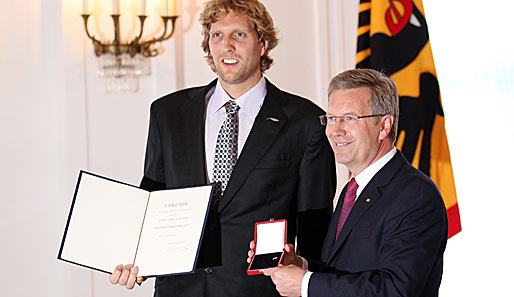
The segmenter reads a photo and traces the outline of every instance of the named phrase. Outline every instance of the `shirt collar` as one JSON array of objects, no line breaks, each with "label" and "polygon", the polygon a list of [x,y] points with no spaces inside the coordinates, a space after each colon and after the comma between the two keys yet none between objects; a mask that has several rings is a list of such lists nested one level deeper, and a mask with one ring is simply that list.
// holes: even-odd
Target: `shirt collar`
[{"label": "shirt collar", "polygon": [[357,194],[357,198],[362,191],[366,186],[369,182],[383,166],[393,158],[396,152],[396,148],[394,146],[389,152],[363,170],[362,172],[354,177],[358,185]]},{"label": "shirt collar", "polygon": [[[267,92],[266,85],[266,81],[262,75],[260,81],[251,89],[239,97],[235,100],[239,107],[241,111],[248,115],[251,118],[255,118],[257,115],[262,105]],[[217,112],[223,107],[225,103],[232,99],[230,97],[223,88],[218,78],[218,80],[213,93],[209,101],[207,108],[207,117]]]}]

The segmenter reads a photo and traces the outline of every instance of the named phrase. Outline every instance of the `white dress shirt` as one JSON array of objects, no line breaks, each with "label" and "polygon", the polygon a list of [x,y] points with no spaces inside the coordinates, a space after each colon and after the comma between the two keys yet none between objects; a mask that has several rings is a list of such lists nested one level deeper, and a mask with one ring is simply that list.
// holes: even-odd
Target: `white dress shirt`
[{"label": "white dress shirt", "polygon": [[[378,171],[393,158],[396,152],[396,148],[394,146],[389,152],[363,170],[360,174],[354,177],[358,185],[356,196],[356,201],[359,196],[372,178],[378,173]],[[301,288],[301,292],[303,297],[308,297],[308,286],[310,278],[313,272],[307,271],[302,280]],[[302,261],[304,261],[304,267],[306,266],[305,264],[306,260],[302,258]]]},{"label": "white dress shirt", "polygon": [[[233,99],[227,94],[218,79],[216,86],[206,94],[206,101],[205,138],[205,151],[207,172],[209,182],[213,181],[213,173],[215,149],[219,131],[226,118],[226,111],[224,107],[225,103]],[[252,127],[256,117],[262,105],[267,92],[265,78],[261,77],[260,81],[251,89],[239,97],[234,100],[240,108],[239,113],[238,151],[238,157],[241,152]]]}]

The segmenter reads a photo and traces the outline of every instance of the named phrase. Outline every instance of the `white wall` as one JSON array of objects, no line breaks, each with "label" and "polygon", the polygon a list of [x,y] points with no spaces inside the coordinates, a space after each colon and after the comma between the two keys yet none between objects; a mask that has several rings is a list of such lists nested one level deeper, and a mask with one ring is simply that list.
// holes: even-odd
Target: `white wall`
[{"label": "white wall", "polygon": [[[58,250],[79,168],[85,169],[138,185],[142,172],[148,120],[148,105],[157,97],[180,88],[204,84],[215,77],[202,58],[200,28],[197,21],[202,0],[183,1],[179,29],[171,40],[164,43],[165,53],[152,60],[153,76],[141,80],[139,93],[105,95],[103,81],[96,76],[96,62],[91,43],[84,35],[80,0],[18,0],[3,4],[0,13],[0,31],[4,41],[0,51],[2,69],[0,83],[0,173],[1,198],[0,223],[2,266],[0,295],[8,297],[50,296],[57,297],[152,296],[151,280],[132,292],[109,285],[105,274],[94,272],[55,260]],[[514,165],[509,153],[514,143],[511,119],[514,115],[512,82],[502,78],[512,73],[512,60],[491,59],[505,69],[501,76],[495,75],[489,63],[472,63],[462,57],[459,47],[463,45],[477,57],[501,52],[507,58],[513,44],[505,38],[492,40],[486,37],[507,27],[508,16],[498,17],[495,24],[483,22],[477,32],[491,48],[479,47],[471,18],[461,18],[462,22],[455,24],[453,9],[446,15],[431,19],[441,9],[429,8],[426,2],[427,15],[441,87],[464,231],[450,240],[448,244],[441,296],[480,295],[506,296],[508,291],[508,277],[514,258],[508,256],[509,212],[513,205],[506,187],[508,175],[506,169]],[[274,19],[281,38],[279,45],[271,54],[276,62],[266,75],[282,89],[310,98],[322,107],[326,106],[326,87],[330,78],[354,63],[357,0],[346,1],[332,0],[263,0]],[[438,40],[436,34],[449,29],[457,30],[453,40]],[[488,190],[480,190],[475,186],[483,180],[492,182],[494,186]],[[451,5],[465,5],[464,0]],[[488,81],[488,87],[477,83]],[[346,172],[340,170],[342,181]],[[500,13],[496,10],[489,15]]]},{"label": "white wall", "polygon": [[[1,35],[4,39],[0,56],[2,68],[1,80],[0,135],[1,182],[0,233],[2,237],[0,252],[4,266],[0,274],[5,283],[0,290],[2,296],[70,296],[72,286],[80,287],[84,284],[72,282],[68,276],[69,269],[55,260],[62,231],[63,216],[71,194],[69,190],[74,178],[70,176],[68,168],[83,161],[83,149],[85,142],[79,138],[74,138],[74,130],[79,131],[84,124],[79,118],[73,123],[68,117],[68,112],[74,112],[70,102],[75,98],[66,98],[64,84],[65,76],[62,56],[64,52],[60,5],[58,1],[45,1],[45,6],[35,1],[24,0],[1,8]],[[70,158],[70,142],[76,142],[74,158]]]},{"label": "white wall", "polygon": [[511,11],[507,9],[512,3],[506,0],[497,0],[485,5],[478,1],[454,1],[432,0],[424,3],[441,91],[447,131],[454,172],[463,231],[449,240],[445,256],[445,270],[439,296],[514,296],[511,286],[511,270],[514,265],[512,253],[512,239],[514,195],[511,191],[514,143],[514,40],[509,32],[512,27]]}]

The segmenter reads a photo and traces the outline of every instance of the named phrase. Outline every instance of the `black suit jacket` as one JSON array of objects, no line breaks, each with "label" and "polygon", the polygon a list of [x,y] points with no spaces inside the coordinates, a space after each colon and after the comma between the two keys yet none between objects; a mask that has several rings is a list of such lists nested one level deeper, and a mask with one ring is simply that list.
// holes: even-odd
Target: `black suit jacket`
[{"label": "black suit jacket", "polygon": [[323,273],[313,273],[309,283],[309,297],[322,296],[437,296],[443,269],[443,253],[446,247],[448,224],[444,203],[436,186],[429,178],[407,162],[399,150],[395,155],[370,181],[359,196],[346,221],[337,240],[335,238],[337,222],[343,199],[340,198],[324,244],[322,259],[326,266]]},{"label": "black suit jacket", "polygon": [[[333,153],[317,117],[325,112],[309,101],[282,91],[266,80],[267,94],[235,166],[222,198],[217,207],[210,215],[200,254],[199,267],[194,274],[156,278],[155,296],[273,296],[278,295],[272,282],[267,276],[246,276],[248,243],[252,240],[255,222],[273,219],[288,219],[288,243],[294,243],[296,235],[299,254],[320,259],[322,243],[329,223],[335,186],[335,169]],[[152,189],[182,187],[207,183],[204,144],[205,95],[215,85],[216,80],[207,86],[188,89],[176,92],[157,100],[152,104],[144,176],[141,187]]]}]

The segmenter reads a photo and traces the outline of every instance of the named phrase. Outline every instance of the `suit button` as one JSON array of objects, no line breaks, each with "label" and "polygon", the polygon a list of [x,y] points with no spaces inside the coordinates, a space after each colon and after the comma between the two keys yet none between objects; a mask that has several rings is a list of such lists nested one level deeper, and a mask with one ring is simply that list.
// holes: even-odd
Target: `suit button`
[{"label": "suit button", "polygon": [[213,272],[212,268],[209,267],[204,269],[205,273],[209,274]]}]

